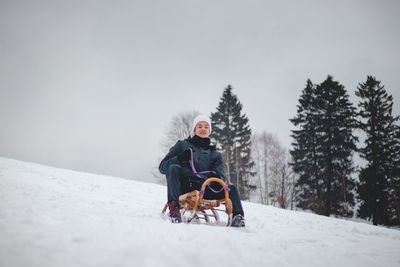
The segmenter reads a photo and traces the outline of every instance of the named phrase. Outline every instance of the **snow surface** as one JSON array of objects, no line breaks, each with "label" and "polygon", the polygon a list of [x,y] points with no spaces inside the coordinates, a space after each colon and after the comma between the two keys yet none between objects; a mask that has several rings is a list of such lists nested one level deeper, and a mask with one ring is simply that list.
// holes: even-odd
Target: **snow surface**
[{"label": "snow surface", "polygon": [[333,266],[337,267],[350,266],[400,266],[400,231],[347,220],[324,217],[308,213],[285,210],[267,206],[244,202],[247,227],[242,229],[196,224],[173,224],[161,217],[160,213],[166,198],[166,187],[160,185],[48,167],[4,158],[0,158],[0,266],[137,266],[295,266]]}]

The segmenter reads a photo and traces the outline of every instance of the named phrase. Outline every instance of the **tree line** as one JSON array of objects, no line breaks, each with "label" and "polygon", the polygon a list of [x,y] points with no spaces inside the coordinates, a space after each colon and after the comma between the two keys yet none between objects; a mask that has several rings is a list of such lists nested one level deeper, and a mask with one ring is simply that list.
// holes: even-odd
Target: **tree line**
[{"label": "tree line", "polygon": [[[400,225],[400,187],[399,158],[400,132],[398,124],[399,116],[392,115],[393,99],[381,83],[372,76],[368,76],[366,81],[359,84],[355,93],[358,98],[358,108],[354,107],[343,85],[328,76],[326,80],[320,84],[313,84],[309,79],[300,97],[296,116],[290,120],[296,128],[292,133],[293,141],[291,150],[293,171],[299,176],[296,185],[298,207],[311,210],[316,213],[326,215],[353,216],[355,202],[357,197],[360,204],[357,216],[370,220],[375,224],[394,225]],[[365,166],[358,166],[357,172],[353,160],[354,153],[358,153],[365,162]],[[366,139],[357,146],[359,137]],[[355,131],[361,131],[360,137],[355,135]]]},{"label": "tree line", "polygon": [[[291,133],[293,140],[290,150],[283,147],[277,138],[265,131],[261,133],[252,133],[248,118],[242,109],[242,104],[234,93],[231,84],[225,88],[215,112],[210,115],[213,126],[213,131],[210,137],[222,153],[224,160],[226,177],[229,183],[235,184],[239,190],[241,198],[284,208],[299,208],[309,210],[317,214],[349,217],[355,215],[370,220],[375,224],[400,225],[400,128],[398,124],[399,116],[392,115],[393,99],[380,82],[371,76],[357,87],[356,95],[359,100],[357,108],[351,103],[345,87],[329,76],[320,84],[314,84],[308,79],[298,101],[297,112],[290,120],[294,127]],[[190,111],[175,116],[173,120],[183,126],[170,128],[163,146],[168,148],[178,139],[185,139],[189,134],[186,129],[198,112]],[[365,162],[365,166],[355,166],[353,159],[356,152]],[[355,203],[360,203],[359,208],[355,210]],[[357,131],[362,134],[356,136]],[[363,138],[363,142],[358,141]]]}]

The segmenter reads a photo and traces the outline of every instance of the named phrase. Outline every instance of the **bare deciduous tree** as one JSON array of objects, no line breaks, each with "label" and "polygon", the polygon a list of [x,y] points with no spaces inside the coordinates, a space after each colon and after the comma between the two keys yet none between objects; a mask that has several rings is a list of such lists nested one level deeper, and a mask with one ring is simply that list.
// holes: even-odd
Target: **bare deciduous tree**
[{"label": "bare deciduous tree", "polygon": [[280,207],[287,208],[290,203],[290,209],[293,209],[295,196],[294,187],[294,181],[295,177],[292,172],[289,162],[290,160],[290,156],[287,150],[283,147],[275,136],[264,131],[262,134],[253,134],[252,146],[252,154],[255,165],[256,176],[258,181],[257,184],[260,203],[274,205],[279,204]]},{"label": "bare deciduous tree", "polygon": [[192,134],[191,129],[193,121],[196,116],[200,114],[198,111],[193,110],[191,111],[185,111],[173,116],[169,124],[166,126],[164,138],[162,139],[161,144],[163,152],[167,152],[178,140],[182,140],[187,138]]},{"label": "bare deciduous tree", "polygon": [[270,165],[269,156],[271,147],[273,140],[273,136],[265,131],[261,134],[252,134],[252,156],[255,163],[255,170],[257,174],[256,176],[258,180],[257,187],[259,191],[260,196],[260,200],[259,200],[261,204],[270,204],[268,195],[270,190],[269,187],[269,163]]},{"label": "bare deciduous tree", "polygon": [[285,149],[281,149],[278,158],[280,162],[278,169],[278,172],[276,178],[276,189],[277,187],[276,193],[277,197],[276,199],[281,208],[288,208],[289,203],[292,210],[294,206],[295,186],[294,180],[295,176],[289,163],[290,161],[290,156],[289,151]]}]

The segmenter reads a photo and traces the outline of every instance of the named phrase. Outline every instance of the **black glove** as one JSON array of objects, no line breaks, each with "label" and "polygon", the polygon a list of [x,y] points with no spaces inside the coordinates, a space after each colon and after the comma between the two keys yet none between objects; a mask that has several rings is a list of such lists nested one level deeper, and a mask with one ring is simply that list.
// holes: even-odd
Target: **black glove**
[{"label": "black glove", "polygon": [[182,163],[189,161],[191,158],[191,152],[189,148],[185,150],[181,153],[177,155],[178,160]]}]

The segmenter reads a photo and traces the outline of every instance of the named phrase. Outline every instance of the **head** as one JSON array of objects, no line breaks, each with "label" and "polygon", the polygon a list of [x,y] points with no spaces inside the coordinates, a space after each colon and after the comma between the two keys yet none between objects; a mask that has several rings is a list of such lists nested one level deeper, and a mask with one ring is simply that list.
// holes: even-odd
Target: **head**
[{"label": "head", "polygon": [[211,127],[211,121],[209,117],[205,115],[200,115],[196,117],[193,122],[192,129],[193,134],[198,136],[202,138],[208,138],[211,133],[212,128]]}]

